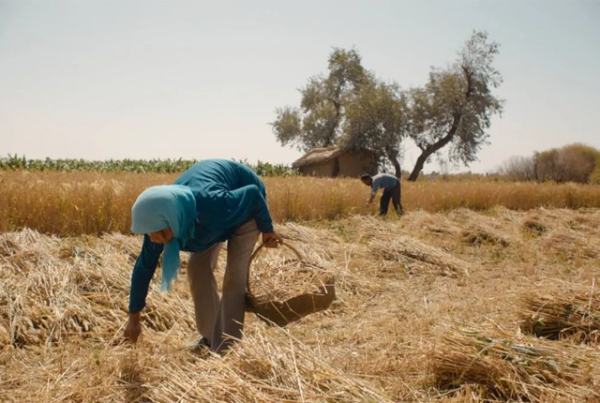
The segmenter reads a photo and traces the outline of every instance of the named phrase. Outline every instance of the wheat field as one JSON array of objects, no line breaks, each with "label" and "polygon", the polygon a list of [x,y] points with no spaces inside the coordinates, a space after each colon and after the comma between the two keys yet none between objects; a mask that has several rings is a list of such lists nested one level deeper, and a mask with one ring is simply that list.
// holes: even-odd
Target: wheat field
[{"label": "wheat field", "polygon": [[[136,197],[148,186],[171,183],[177,175],[163,174],[73,172],[37,172],[21,170],[0,172],[0,232],[27,227],[45,233],[64,235],[97,234],[108,232],[128,233],[130,222],[130,208]],[[433,181],[403,182],[402,199],[406,211],[424,210],[429,212],[448,211],[458,208],[466,208],[480,211],[500,206],[516,210],[527,210],[540,207],[551,208],[580,208],[591,207],[600,208],[600,185],[546,184],[475,180],[455,181]],[[370,190],[357,179],[329,179],[292,176],[292,177],[264,177],[270,209],[276,222],[338,219],[355,215],[369,215],[377,212],[377,201],[371,206],[365,206]]]},{"label": "wheat field", "polygon": [[[305,256],[335,275],[337,298],[328,310],[308,316],[285,327],[269,326],[248,313],[243,340],[224,357],[195,353],[186,346],[195,339],[193,310],[184,273],[178,277],[173,293],[161,294],[155,276],[143,320],[145,333],[135,347],[120,342],[125,321],[130,272],[142,239],[114,232],[100,235],[55,236],[29,229],[0,233],[0,396],[2,401],[87,402],[267,402],[532,401],[591,402],[600,400],[599,338],[600,210],[591,208],[573,209],[542,208],[520,211],[497,207],[483,211],[460,208],[445,212],[410,211],[399,220],[356,215],[330,220],[276,225]],[[290,277],[273,272],[273,288],[287,289]],[[222,278],[222,263],[217,278]]]}]

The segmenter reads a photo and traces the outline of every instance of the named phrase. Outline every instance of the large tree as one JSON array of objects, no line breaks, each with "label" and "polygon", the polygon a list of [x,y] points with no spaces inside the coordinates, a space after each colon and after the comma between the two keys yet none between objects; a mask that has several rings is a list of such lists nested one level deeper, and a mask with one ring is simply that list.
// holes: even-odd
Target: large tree
[{"label": "large tree", "polygon": [[461,162],[467,165],[476,159],[476,154],[489,137],[488,131],[492,115],[502,112],[502,101],[495,97],[491,90],[498,87],[502,80],[501,75],[492,65],[495,56],[498,52],[498,44],[489,40],[485,32],[474,32],[466,42],[455,63],[446,69],[434,70],[430,73],[429,80],[423,88],[412,89],[409,93],[410,122],[409,135],[415,142],[421,152],[408,179],[412,181],[417,179],[425,164],[432,155],[439,154],[443,148],[447,146],[448,160],[452,162]]},{"label": "large tree", "polygon": [[287,106],[276,110],[277,117],[273,123],[273,130],[278,140],[284,145],[291,144],[304,151],[317,147],[324,147],[336,145],[341,135],[341,126],[345,116],[345,107],[350,98],[352,93],[356,93],[361,86],[372,79],[369,74],[362,66],[359,54],[354,50],[334,49],[329,58],[328,68],[329,73],[326,77],[320,76],[311,77],[307,85],[300,90],[302,96],[300,108]]},{"label": "large tree", "polygon": [[317,147],[337,146],[358,151],[371,151],[382,164],[386,157],[395,168],[397,176],[401,175],[398,159],[400,140],[404,133],[408,114],[405,110],[406,102],[396,85],[380,82],[362,66],[359,54],[354,50],[334,49],[329,58],[327,76],[317,76],[310,78],[308,83],[301,91],[301,104],[299,108],[287,106],[276,110],[276,118],[272,125],[277,139],[284,145],[291,144],[304,151]]},{"label": "large tree", "polygon": [[347,149],[371,151],[381,164],[388,162],[395,167],[396,175],[400,176],[399,152],[402,138],[411,137],[421,152],[409,177],[413,181],[417,179],[425,164],[433,154],[442,157],[442,151],[447,151],[447,160],[456,163],[461,162],[467,165],[474,160],[482,145],[487,142],[492,115],[502,112],[502,102],[491,92],[501,84],[501,75],[493,66],[494,57],[498,52],[498,44],[488,40],[487,33],[475,32],[466,42],[455,63],[447,68],[432,70],[425,86],[402,92],[397,85],[382,82],[362,66],[359,54],[354,50],[335,49],[330,56],[327,75],[311,77],[308,84],[300,90],[302,96],[300,107],[284,107],[276,110],[276,119],[272,124],[275,135],[283,145],[292,144],[305,151],[315,147],[340,146]]}]

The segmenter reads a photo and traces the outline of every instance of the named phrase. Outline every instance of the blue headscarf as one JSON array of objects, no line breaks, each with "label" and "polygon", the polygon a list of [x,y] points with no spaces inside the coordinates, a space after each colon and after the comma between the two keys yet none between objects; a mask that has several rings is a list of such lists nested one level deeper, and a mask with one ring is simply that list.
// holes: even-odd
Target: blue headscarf
[{"label": "blue headscarf", "polygon": [[192,235],[196,216],[196,204],[194,196],[189,187],[180,185],[162,185],[148,188],[139,195],[132,208],[132,221],[131,232],[138,234],[146,234],[170,228],[173,232],[174,237],[164,248],[161,290],[169,290],[172,282],[176,277],[180,264],[179,254],[181,246],[185,244]]}]

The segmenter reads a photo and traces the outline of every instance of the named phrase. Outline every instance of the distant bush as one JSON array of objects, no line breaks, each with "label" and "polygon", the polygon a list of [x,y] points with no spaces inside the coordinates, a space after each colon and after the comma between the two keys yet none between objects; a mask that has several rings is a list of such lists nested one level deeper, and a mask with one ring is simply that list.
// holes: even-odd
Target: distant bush
[{"label": "distant bush", "polygon": [[533,157],[514,156],[507,160],[500,168],[498,173],[502,176],[507,178],[507,179],[519,181],[530,181],[536,179],[535,170],[535,162]]},{"label": "distant bush", "polygon": [[483,181],[487,182],[506,181],[507,178],[496,173],[473,173],[469,171],[465,172],[453,173],[439,173],[435,171],[429,173],[420,175],[419,180],[426,181],[449,182],[472,182]]},{"label": "distant bush", "polygon": [[534,164],[535,178],[539,181],[545,181],[550,180],[558,182],[569,182],[588,183],[596,167],[596,163],[600,155],[600,151],[592,147],[581,144],[573,144],[559,148],[535,153],[533,158]]},{"label": "distant bush", "polygon": [[590,176],[590,180],[588,181],[592,184],[600,184],[600,156],[597,157],[596,162],[595,168],[591,175]]}]

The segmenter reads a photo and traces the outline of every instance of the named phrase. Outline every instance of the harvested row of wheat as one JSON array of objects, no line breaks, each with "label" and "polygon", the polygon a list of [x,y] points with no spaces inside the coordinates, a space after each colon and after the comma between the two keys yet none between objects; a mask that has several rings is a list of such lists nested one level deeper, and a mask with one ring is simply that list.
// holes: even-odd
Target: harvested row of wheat
[{"label": "harvested row of wheat", "polygon": [[[53,344],[74,336],[101,339],[113,334],[117,330],[126,314],[131,268],[133,264],[131,253],[137,243],[135,238],[127,238],[119,234],[106,235],[101,239],[96,238],[64,239],[46,236],[30,230],[0,234],[0,340],[14,346],[25,346],[43,344]],[[172,303],[179,300],[178,295],[170,296],[155,292],[148,306],[146,319],[147,327],[158,330],[168,330],[176,323],[192,328],[190,303]]]},{"label": "harvested row of wheat", "polygon": [[469,264],[466,262],[440,249],[413,238],[401,235],[403,236],[396,236],[388,240],[375,240],[369,243],[369,249],[375,254],[380,256],[385,260],[404,264],[406,271],[411,272],[418,273],[423,271],[423,269],[436,272],[440,274],[453,277],[460,276],[467,276],[469,271]]},{"label": "harvested row of wheat", "polygon": [[598,257],[600,253],[600,239],[596,238],[591,238],[579,232],[563,227],[551,231],[542,238],[543,245],[548,250],[566,260],[574,261],[580,259],[594,259]]},{"label": "harvested row of wheat", "polygon": [[472,245],[480,245],[484,244],[495,245],[506,247],[511,244],[511,240],[491,227],[484,224],[478,224],[476,225],[471,225],[470,228],[463,230],[462,237],[465,242]]},{"label": "harvested row of wheat", "polygon": [[512,337],[497,332],[481,331],[473,329],[449,330],[432,353],[432,369],[436,386],[443,390],[460,390],[466,385],[479,385],[479,393],[483,399],[542,401],[600,399],[599,385],[600,379],[596,365],[600,356],[599,352],[593,349],[556,342],[545,341],[530,337]]},{"label": "harvested row of wheat", "polygon": [[568,339],[577,343],[598,343],[600,339],[600,292],[594,283],[588,286],[560,283],[555,283],[550,286],[542,287],[540,291],[535,291],[522,297],[523,310],[521,314],[522,330],[533,335],[550,339]]}]

